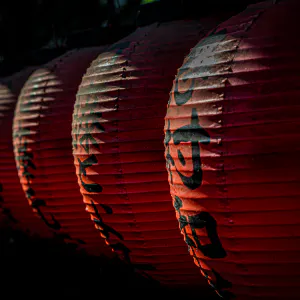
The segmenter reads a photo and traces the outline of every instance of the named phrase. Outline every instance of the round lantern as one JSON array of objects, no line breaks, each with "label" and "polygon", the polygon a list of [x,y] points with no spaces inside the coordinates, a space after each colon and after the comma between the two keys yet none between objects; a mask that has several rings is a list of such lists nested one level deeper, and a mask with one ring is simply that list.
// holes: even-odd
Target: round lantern
[{"label": "round lantern", "polygon": [[73,160],[71,131],[72,115],[77,90],[84,72],[94,58],[101,52],[103,48],[88,48],[80,50],[71,51],[38,69],[29,77],[20,94],[15,112],[13,127],[13,139],[15,158],[21,183],[26,196],[32,208],[56,236],[68,243],[85,250],[89,253],[97,255],[103,254],[110,255],[111,251],[98,237],[85,212],[77,182]]},{"label": "round lantern", "polygon": [[79,183],[87,211],[91,214],[91,218],[102,237],[113,251],[142,274],[166,285],[201,285],[206,284],[194,266],[191,259],[187,254],[186,246],[182,240],[171,202],[164,159],[163,133],[164,117],[169,95],[169,90],[178,67],[189,50],[207,30],[195,21],[180,21],[168,23],[155,23],[149,26],[137,29],[134,33],[113,45],[98,57],[91,65],[84,77],[78,91],[73,118],[73,150]]},{"label": "round lantern", "polygon": [[250,6],[247,10],[220,25],[210,34],[199,42],[185,59],[174,81],[165,121],[165,151],[171,194],[182,234],[195,263],[222,299],[280,299],[299,298],[300,267],[300,178],[299,174],[300,162],[300,118],[300,78],[299,74],[300,64],[298,30],[300,1],[289,1],[269,1]]},{"label": "round lantern", "polygon": [[34,214],[29,207],[20,183],[14,157],[12,141],[12,130],[13,116],[19,93],[24,83],[33,71],[33,68],[28,68],[11,76],[0,80],[0,223],[0,227],[7,226],[26,231],[31,234],[38,234],[45,237],[49,235],[49,231]]}]

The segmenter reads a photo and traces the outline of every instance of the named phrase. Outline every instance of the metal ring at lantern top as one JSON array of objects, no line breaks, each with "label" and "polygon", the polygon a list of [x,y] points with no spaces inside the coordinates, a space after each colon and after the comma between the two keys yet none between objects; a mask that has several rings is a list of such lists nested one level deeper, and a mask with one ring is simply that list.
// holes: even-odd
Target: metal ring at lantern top
[{"label": "metal ring at lantern top", "polygon": [[300,90],[300,64],[298,30],[300,2],[291,0],[278,2],[269,1],[250,6],[245,11],[223,23],[194,47],[186,58],[175,79],[165,120],[165,154],[173,203],[182,233],[196,264],[222,299],[281,299],[298,298],[300,255],[300,178],[299,174],[300,134],[299,104]]},{"label": "metal ring at lantern top", "polygon": [[34,68],[27,68],[8,77],[0,79],[0,194],[0,227],[12,227],[16,229],[19,229],[30,234],[37,234],[43,237],[49,237],[49,231],[34,214],[29,207],[20,183],[14,157],[12,141],[12,127],[14,111],[21,88],[30,75],[34,70]]},{"label": "metal ring at lantern top", "polygon": [[164,161],[163,134],[164,117],[169,96],[169,91],[174,75],[184,56],[195,43],[207,31],[201,26],[201,22],[191,21],[180,21],[167,23],[155,24],[142,28],[110,47],[94,61],[84,76],[78,92],[73,117],[73,153],[82,195],[95,226],[110,247],[139,272],[163,284],[173,286],[204,286],[205,282],[194,266],[180,235],[171,202]]},{"label": "metal ring at lantern top", "polygon": [[98,48],[89,48],[71,51],[39,68],[30,76],[23,88],[19,97],[13,124],[13,139],[15,158],[21,183],[26,196],[32,208],[56,236],[66,242],[82,249],[90,254],[111,256],[111,251],[103,242],[99,240],[85,212],[78,186],[73,162],[71,129],[72,115],[77,90],[84,72],[94,58],[106,48],[100,47]]}]

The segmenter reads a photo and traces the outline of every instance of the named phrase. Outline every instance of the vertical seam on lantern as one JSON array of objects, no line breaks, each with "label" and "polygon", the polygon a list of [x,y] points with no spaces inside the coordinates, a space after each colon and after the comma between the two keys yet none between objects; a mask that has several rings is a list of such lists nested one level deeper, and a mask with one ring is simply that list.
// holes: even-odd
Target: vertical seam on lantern
[{"label": "vertical seam on lantern", "polygon": [[[74,50],[68,52],[61,57],[56,59],[58,60],[52,65],[48,66],[48,70],[52,73],[51,74],[55,72],[60,65],[64,62],[64,60],[78,50]],[[40,109],[38,115],[38,121],[39,127],[40,127],[40,123],[42,108],[42,104],[43,104],[46,91],[45,91],[48,86],[49,82],[49,80],[48,79],[43,89],[43,95],[41,98],[40,104]],[[55,237],[57,232],[61,232],[63,235],[64,231],[65,233],[64,226],[62,226],[58,229],[51,229]],[[41,148],[40,145],[40,128],[38,130],[38,144],[37,142],[39,153]],[[44,171],[44,166],[39,170],[41,170],[41,174],[47,178],[45,179],[48,179],[48,175]],[[53,196],[52,191],[48,188],[49,194],[50,192],[51,197]],[[67,237],[63,237],[64,243],[66,238]],[[53,215],[52,214],[52,213],[47,212],[47,214]],[[47,208],[47,204],[46,202],[46,206]],[[48,182],[48,180],[45,181]],[[79,243],[76,244],[79,245]]]},{"label": "vertical seam on lantern", "polygon": [[[118,154],[117,157],[119,167],[120,175],[120,182],[121,192],[124,191],[124,197],[127,203],[126,204],[128,208],[129,206],[132,212],[134,222],[136,225],[136,222],[134,218],[134,214],[130,205],[129,201],[129,197],[126,186],[124,183],[124,175],[122,167],[121,156],[120,146],[119,131],[119,119],[116,120],[117,130],[117,140],[116,142]],[[121,88],[118,89],[118,94],[116,102],[117,113],[119,110],[119,99],[121,91]],[[124,69],[122,69],[122,73],[120,81],[120,85],[122,86],[123,85],[123,81]],[[128,60],[130,59],[130,55],[128,55]],[[134,48],[135,50],[135,46],[134,44]],[[122,65],[121,68],[123,68]]]},{"label": "vertical seam on lantern", "polygon": [[[145,246],[146,242],[146,241],[142,231],[136,220],[136,218],[135,213],[131,204],[130,201],[128,201],[128,206],[131,210],[132,214],[132,216],[136,230],[137,230],[138,235],[142,237],[143,243]],[[139,43],[134,42],[133,50],[130,51],[127,56],[128,57],[128,61],[130,61],[131,57],[131,55],[135,52],[136,46],[138,46],[141,42],[140,40]],[[154,31],[156,28],[155,24],[148,27],[148,31],[145,34],[145,36],[148,36],[151,31]],[[129,200],[129,196],[128,195],[127,190],[125,185],[124,184],[124,189],[126,192],[126,200]],[[120,93],[120,88],[118,91],[118,97]],[[145,276],[144,272],[141,272],[142,275]],[[123,77],[120,78],[122,78],[121,81],[123,84]],[[144,249],[148,249],[144,246],[143,247]],[[117,100],[118,102],[119,100],[119,96]],[[120,156],[120,151],[119,153],[119,158]],[[119,122],[116,123],[119,124]],[[149,276],[149,274],[146,275]]]},{"label": "vertical seam on lantern", "polygon": [[[250,24],[244,30],[244,32],[239,39],[238,43],[234,47],[232,50],[234,50],[234,54],[231,59],[230,63],[228,63],[227,75],[222,81],[224,82],[224,86],[223,101],[226,101],[227,88],[229,84],[230,71],[231,71],[240,45],[246,36],[247,33],[262,15],[269,8],[277,3],[271,3],[273,4],[267,7],[263,10],[254,15],[252,20]],[[221,160],[223,176],[222,185],[223,183],[223,199],[227,208],[228,220],[226,221],[230,224],[234,224],[234,221],[232,217],[232,213],[230,203],[228,200],[227,177],[225,162],[224,156],[228,154],[228,145],[226,144],[224,148],[224,143],[222,143],[222,139],[224,136],[224,132],[222,132],[222,137],[220,138],[221,144],[219,145],[223,146],[223,151],[221,151]],[[222,106],[221,107],[222,112],[221,117],[221,123],[224,127],[224,110]],[[226,113],[231,109],[230,101],[227,101],[227,108]],[[232,235],[231,233],[231,237],[233,237]],[[242,265],[244,264],[239,264]]]},{"label": "vertical seam on lantern", "polygon": [[[135,212],[133,212],[134,216],[134,219],[136,227],[139,231],[139,235],[142,237],[143,241],[143,248],[146,249],[147,249],[146,244],[146,240],[141,229],[139,225],[136,221],[136,219]],[[153,32],[157,29],[157,22],[155,27],[155,24],[148,29],[148,31],[145,36],[147,36]],[[135,47],[134,50],[131,54],[135,52]],[[133,209],[131,210],[133,211]]]},{"label": "vertical seam on lantern", "polygon": [[[40,130],[41,126],[40,122],[41,118],[42,108],[46,91],[46,87],[47,88],[49,83],[49,79],[48,79],[45,84],[43,88],[43,94],[41,98],[40,105],[40,109],[39,109],[37,121],[38,125],[38,132],[37,138],[36,140],[37,142],[39,157],[41,153],[40,138]],[[40,169],[41,175],[46,178],[46,182],[43,183],[44,185],[49,186],[48,181],[48,177],[46,172],[45,174],[44,166],[44,164]],[[52,67],[48,68],[51,73],[50,74],[55,71],[57,63]],[[51,229],[53,234],[58,230],[55,230]],[[46,202],[46,206],[47,206],[47,202],[45,201]],[[52,193],[51,191],[51,195],[52,197]],[[45,190],[50,190],[48,189],[47,189]],[[47,214],[49,214],[48,212]]]},{"label": "vertical seam on lantern", "polygon": [[[136,222],[136,227],[138,228],[140,232],[140,236],[142,237],[144,245],[143,246],[144,249],[148,249],[150,248],[146,247],[146,240],[143,234],[143,232],[138,224]],[[155,27],[155,24],[152,25],[148,30],[147,34],[144,36],[149,36],[151,33],[156,31],[158,26],[157,27],[158,22]],[[135,223],[136,221],[135,215],[134,214]]]},{"label": "vertical seam on lantern", "polygon": [[[223,178],[223,183],[222,181],[223,187],[223,201],[225,202],[226,212],[228,218],[227,221],[230,225],[234,223],[232,216],[232,214],[230,202],[228,199],[227,177],[225,162],[225,158],[228,154],[228,146],[226,142],[225,146],[222,140],[223,138],[224,140],[224,130],[222,130],[221,144],[222,148],[223,148],[221,152],[221,159]],[[224,85],[223,100],[226,104],[227,88],[229,85],[229,76],[240,45],[243,39],[243,37],[241,37],[238,41],[237,45],[233,46],[234,53],[228,65],[227,73],[224,80]],[[225,125],[224,122],[224,109],[222,109],[221,119],[222,125],[223,129]],[[227,107],[226,112],[230,112],[230,101],[227,101]],[[226,128],[225,126],[225,130],[226,132]]]},{"label": "vertical seam on lantern", "polygon": [[[121,175],[116,177],[120,179],[120,183],[121,195],[118,196],[122,199],[125,199],[126,203],[125,203],[128,208],[130,208],[130,209],[132,213],[132,217],[135,227],[137,227],[134,213],[129,201],[129,197],[124,180],[124,175],[122,167],[121,157],[119,133],[119,121],[117,118],[116,123],[116,129],[117,131],[116,138],[117,153],[116,157],[117,161],[117,165],[119,166],[119,171],[117,172]],[[116,102],[116,107],[117,113],[119,110],[119,99],[121,91],[121,88],[119,88],[117,97]],[[120,82],[120,85],[123,85],[123,78],[126,78],[126,75],[124,74],[126,70],[123,69],[123,65],[122,67],[121,65],[122,71]],[[135,45],[134,43],[134,50],[129,52],[130,53],[126,56],[127,62],[130,58],[131,53],[135,50],[136,43]]]},{"label": "vertical seam on lantern", "polygon": [[[272,1],[272,3],[261,11],[254,15],[252,20],[250,24],[246,27],[243,34],[242,34],[238,44],[235,51],[235,55],[234,55],[230,64],[230,66],[232,66],[234,62],[238,50],[240,45],[247,35],[247,31],[249,31],[252,27],[265,12],[269,9],[277,4],[276,1]],[[234,224],[234,221],[232,217],[231,211],[230,204],[228,203],[229,207],[228,207],[231,216],[229,222],[233,224]],[[224,94],[224,98],[226,98],[226,89],[227,85],[225,84]],[[228,202],[228,191],[226,188],[226,201]],[[225,180],[225,184],[227,182],[226,178],[225,165],[224,163]],[[228,153],[228,150],[226,146],[226,153]],[[228,105],[229,108],[232,106]],[[227,102],[230,104],[230,101]],[[228,80],[226,83],[228,84]]]},{"label": "vertical seam on lantern", "polygon": [[[251,29],[251,28],[255,23],[267,9],[273,6],[276,2],[270,5],[263,10],[254,15],[253,18],[250,23],[244,30],[244,32],[239,39],[237,45],[234,45],[232,49],[230,50],[234,50],[234,54],[228,64],[228,67],[226,68],[227,72],[224,79],[221,81],[225,84],[224,85],[223,101],[226,101],[226,95],[228,84],[230,71],[232,70],[232,66],[236,57],[239,47],[241,43],[246,36],[246,32]],[[223,178],[223,183],[225,187],[227,186],[227,176],[225,168],[224,159],[225,152],[228,154],[228,148],[226,144],[225,148],[223,148],[226,152],[222,151],[221,152],[221,158],[222,170],[220,170],[224,173]],[[228,192],[227,188],[224,188],[223,189],[223,193],[224,197],[223,198],[226,206],[228,210],[227,213],[229,218],[228,221],[230,223],[234,223],[232,219],[230,204],[228,201]],[[221,114],[220,119],[222,126],[224,126],[224,108],[221,106],[219,109],[221,110]],[[223,145],[222,140],[224,136],[219,138],[220,143],[221,147]],[[229,111],[230,108],[230,101],[228,101],[227,107]],[[224,135],[224,132],[221,133]]]},{"label": "vertical seam on lantern", "polygon": [[[42,108],[42,104],[43,104],[46,91],[45,91],[48,86],[49,82],[49,78],[43,88],[43,95],[41,98],[40,104],[40,109],[38,114],[38,118],[37,120],[40,128],[40,123]],[[68,53],[59,59],[60,58],[57,58],[58,62],[57,60],[52,66],[50,65],[48,68],[48,69],[50,72],[50,74],[54,73],[57,68],[59,64],[59,60],[64,61],[63,60],[68,56]],[[38,148],[40,152],[40,129],[39,127],[38,134]],[[44,176],[46,176],[48,179],[47,174],[44,173],[44,165],[41,169],[43,177]],[[49,63],[51,64],[51,62]]]},{"label": "vertical seam on lantern", "polygon": [[[43,88],[43,95],[41,98],[40,105],[40,109],[38,114],[38,118],[37,120],[39,125],[38,134],[38,144],[37,142],[38,148],[39,153],[41,149],[40,144],[40,122],[42,110],[42,104],[43,104],[46,91],[46,87],[47,89],[49,82],[49,78]],[[54,73],[58,66],[59,62],[57,62],[51,67],[49,67],[50,74]],[[46,185],[49,186],[48,183],[48,177],[46,172],[45,174],[44,165],[41,169],[42,176],[45,176],[47,180],[46,181]],[[52,191],[49,190],[49,191],[51,194],[52,197]],[[47,203],[46,204],[47,206]]]}]

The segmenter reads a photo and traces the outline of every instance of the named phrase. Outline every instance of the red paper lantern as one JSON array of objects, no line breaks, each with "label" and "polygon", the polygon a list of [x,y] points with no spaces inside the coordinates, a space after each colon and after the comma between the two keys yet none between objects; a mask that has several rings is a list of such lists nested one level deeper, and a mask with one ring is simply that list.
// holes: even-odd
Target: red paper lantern
[{"label": "red paper lantern", "polygon": [[122,259],[131,264],[139,271],[163,284],[174,285],[205,285],[204,281],[192,263],[180,234],[170,198],[164,159],[163,132],[164,119],[170,86],[183,57],[195,43],[207,30],[195,21],[179,21],[177,22],[155,24],[142,28],[112,46],[95,60],[84,76],[78,92],[73,117],[73,152],[82,195],[95,226],[112,250],[118,253]]},{"label": "red paper lantern", "polygon": [[92,61],[104,48],[87,48],[87,49],[71,51],[36,70],[30,77],[24,86],[20,95],[16,109],[13,126],[13,140],[16,163],[19,171],[19,176],[23,189],[32,208],[41,218],[47,226],[54,234],[68,243],[76,245],[92,254],[98,255],[102,254],[111,255],[110,249],[98,237],[85,212],[77,182],[73,160],[71,131],[72,115],[77,90],[83,74]]},{"label": "red paper lantern", "polygon": [[165,153],[173,202],[182,233],[196,264],[220,296],[226,299],[280,299],[299,298],[300,266],[300,178],[299,173],[300,129],[300,83],[299,70],[300,64],[298,30],[300,1],[270,1],[253,5],[243,12],[217,27],[214,31],[195,46],[186,58],[174,82],[165,122]]},{"label": "red paper lantern", "polygon": [[33,71],[33,68],[27,68],[20,72],[0,80],[0,191],[0,227],[11,227],[25,231],[31,234],[38,234],[45,237],[49,235],[49,231],[33,213],[29,207],[20,183],[14,157],[12,141],[12,130],[13,116],[19,93],[24,83]]}]

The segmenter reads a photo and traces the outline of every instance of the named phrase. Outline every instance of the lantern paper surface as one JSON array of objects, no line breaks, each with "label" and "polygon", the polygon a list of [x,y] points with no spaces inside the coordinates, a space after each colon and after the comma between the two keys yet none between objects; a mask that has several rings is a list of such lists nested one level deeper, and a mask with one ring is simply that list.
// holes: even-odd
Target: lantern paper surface
[{"label": "lantern paper surface", "polygon": [[300,178],[299,174],[300,134],[299,104],[300,94],[300,41],[298,37],[300,1],[269,1],[250,6],[245,11],[222,24],[195,46],[186,58],[175,79],[165,120],[165,154],[173,203],[184,239],[197,266],[210,283],[224,299],[299,299],[300,265]]},{"label": "lantern paper surface", "polygon": [[164,119],[171,85],[177,70],[183,58],[207,30],[197,22],[180,21],[178,22],[155,24],[142,28],[112,46],[95,60],[84,76],[78,92],[73,117],[73,150],[78,178],[84,201],[93,221],[101,236],[120,257],[132,265],[140,272],[163,284],[176,285],[203,285],[205,281],[200,276],[187,252],[186,246],[182,240],[171,202],[164,159],[163,133]]},{"label": "lantern paper surface", "polygon": [[24,86],[19,97],[13,124],[13,137],[15,157],[21,183],[26,196],[32,208],[44,222],[54,235],[68,243],[73,244],[79,249],[85,249],[89,254],[102,255],[111,255],[111,251],[98,237],[85,212],[81,194],[79,190],[73,161],[71,129],[73,109],[77,92],[82,76],[93,59],[101,52],[103,48],[89,48],[71,51],[36,70],[30,77]]},{"label": "lantern paper surface", "polygon": [[27,68],[9,77],[0,80],[0,191],[1,198],[0,199],[0,226],[7,226],[22,230],[32,234],[38,234],[45,237],[49,235],[49,231],[43,224],[34,214],[28,206],[28,202],[25,197],[18,176],[18,174],[14,158],[12,139],[12,128],[14,111],[20,91],[22,86],[33,71],[33,68]]}]

